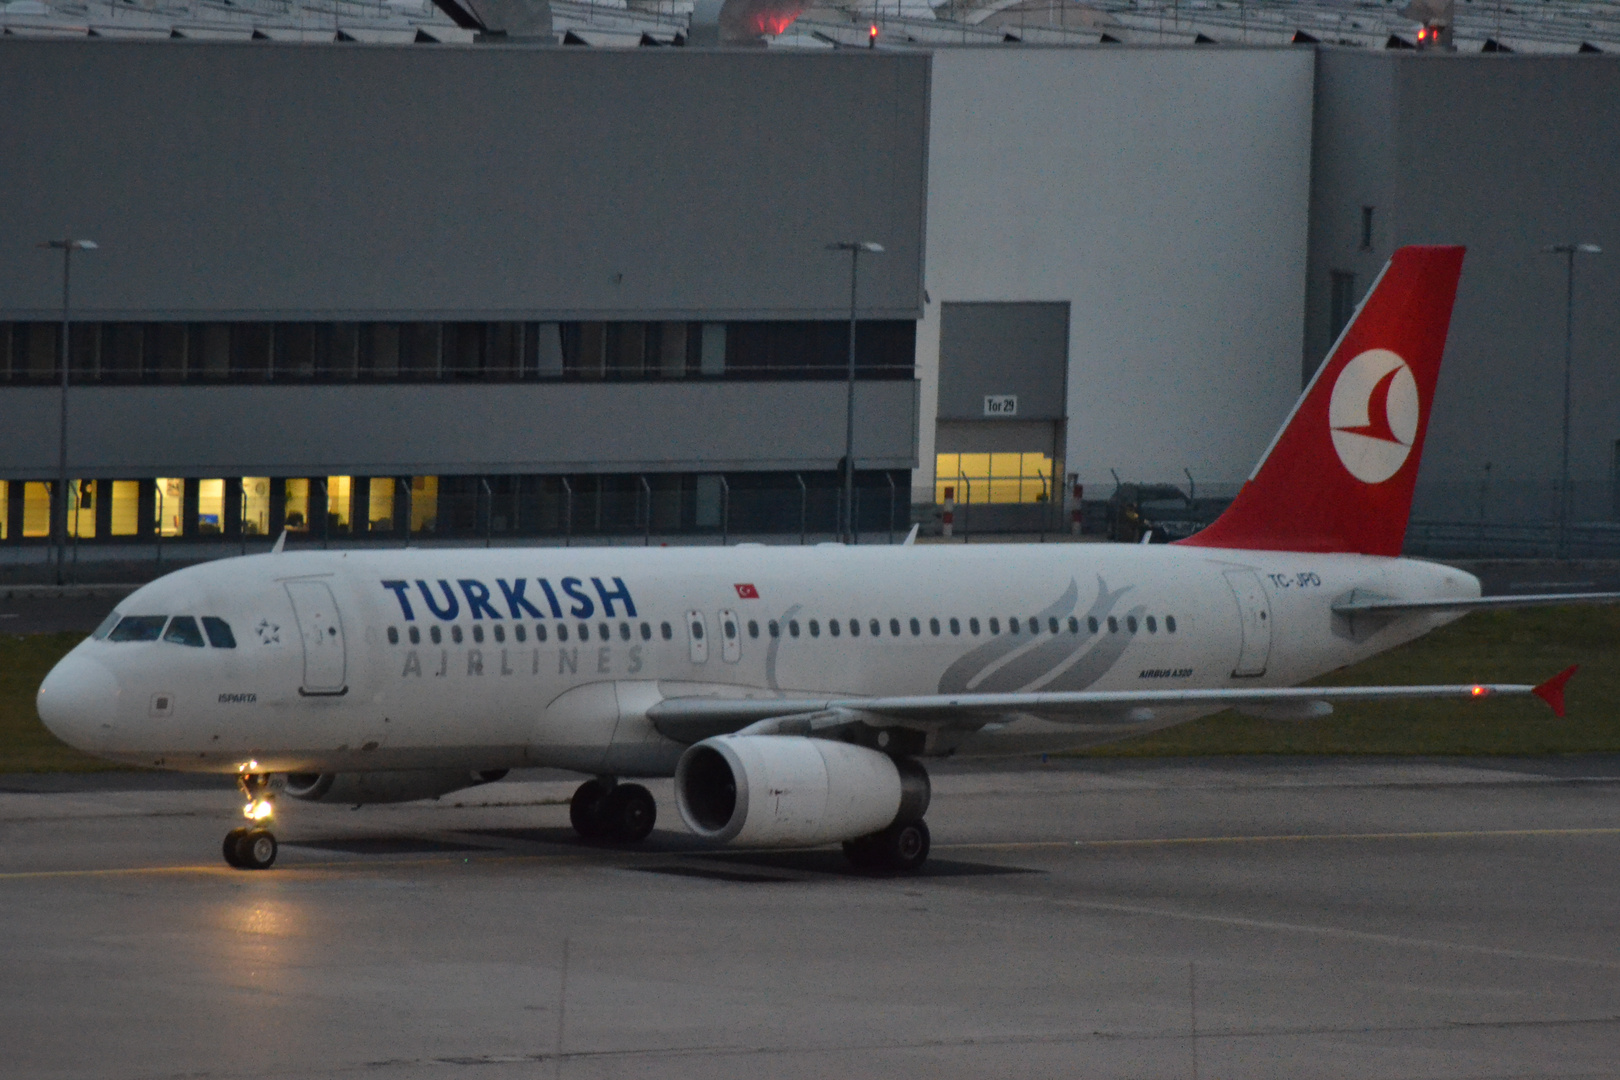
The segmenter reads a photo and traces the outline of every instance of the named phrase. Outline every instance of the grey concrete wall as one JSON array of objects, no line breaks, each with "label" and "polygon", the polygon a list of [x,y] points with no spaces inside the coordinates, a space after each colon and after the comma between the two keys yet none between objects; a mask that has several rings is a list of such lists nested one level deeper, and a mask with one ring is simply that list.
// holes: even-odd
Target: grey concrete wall
[{"label": "grey concrete wall", "polygon": [[26,40],[0,39],[0,135],[0,319],[51,318],[59,303],[59,264],[33,244],[66,228],[102,244],[78,269],[75,302],[88,319],[690,319],[843,317],[848,311],[848,260],[823,246],[848,237],[882,242],[888,253],[863,265],[860,304],[870,318],[915,318],[920,306],[929,68],[927,55],[481,46],[381,46]]},{"label": "grey concrete wall", "polygon": [[984,420],[984,398],[988,395],[1017,395],[1018,413],[1008,420],[1056,420],[1064,417],[1068,342],[1068,305],[1064,303],[945,303],[941,305],[938,413],[940,420]]},{"label": "grey concrete wall", "polygon": [[[1321,112],[1337,122],[1319,126],[1311,265],[1313,326],[1326,320],[1326,270],[1339,263],[1376,268],[1398,244],[1461,243],[1468,247],[1420,479],[1418,515],[1475,520],[1483,502],[1486,518],[1547,517],[1556,505],[1563,410],[1565,267],[1562,257],[1542,253],[1543,246],[1575,240],[1599,242],[1606,253],[1576,264],[1571,464],[1577,517],[1609,517],[1613,512],[1609,474],[1615,440],[1620,439],[1620,173],[1620,57],[1408,56],[1327,50],[1320,57],[1323,97],[1340,97]],[[1354,252],[1361,191],[1387,204],[1373,254]],[[1362,114],[1389,111],[1372,141],[1362,135]]]},{"label": "grey concrete wall", "polygon": [[[1110,485],[1110,467],[1132,480],[1174,480],[1188,467],[1204,483],[1240,480],[1251,468],[1298,395],[1304,312],[1314,55],[1309,49],[1026,48],[942,50],[933,59],[926,287],[932,300],[918,329],[918,353],[925,417],[936,414],[941,303],[969,301],[1065,301],[1070,303],[1067,464],[1089,484]],[[914,493],[932,492],[932,427],[926,423]]]},{"label": "grey concrete wall", "polygon": [[[397,475],[830,469],[843,457],[845,383],[816,381],[557,384],[510,384],[483,386],[91,387],[73,389],[69,420],[71,474],[86,477],[290,475]],[[857,385],[856,456],[862,468],[915,467],[917,384],[911,381],[875,381]],[[0,394],[0,476],[14,479],[54,477],[58,442],[57,389],[15,387]]]}]

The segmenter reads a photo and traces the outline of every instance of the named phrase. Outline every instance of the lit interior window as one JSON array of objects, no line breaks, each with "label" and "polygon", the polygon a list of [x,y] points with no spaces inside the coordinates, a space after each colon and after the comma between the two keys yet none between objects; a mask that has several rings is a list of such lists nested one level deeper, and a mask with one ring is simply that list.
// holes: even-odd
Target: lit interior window
[{"label": "lit interior window", "polygon": [[86,479],[69,480],[69,496],[67,530],[69,536],[84,539],[93,538],[96,534],[96,507],[105,482]]},{"label": "lit interior window", "polygon": [[198,482],[198,534],[204,536],[216,536],[223,534],[225,519],[225,481],[221,479],[203,479]]},{"label": "lit interior window", "polygon": [[270,494],[270,477],[243,477],[242,482],[243,502],[242,513],[243,531],[250,535],[266,535],[269,528]]},{"label": "lit interior window", "polygon": [[351,532],[352,514],[352,478],[347,476],[328,476],[326,480],[328,528],[331,532]]},{"label": "lit interior window", "polygon": [[43,482],[26,482],[24,486],[24,506],[22,534],[25,538],[34,537],[46,537],[50,535],[50,484]]},{"label": "lit interior window", "polygon": [[111,512],[111,536],[135,536],[139,530],[139,507],[141,482],[133,480],[119,480],[110,482]]},{"label": "lit interior window", "polygon": [[935,502],[945,502],[945,488],[954,488],[954,500],[959,505],[991,503],[1027,503],[1046,502],[1051,496],[1054,462],[1050,456],[1039,452],[1025,453],[942,453],[936,455]]},{"label": "lit interior window", "polygon": [[284,481],[284,523],[287,530],[294,532],[307,532],[309,528],[309,499],[310,483],[307,478],[289,478]]},{"label": "lit interior window", "polygon": [[156,527],[159,534],[165,537],[179,536],[182,532],[184,501],[184,481],[180,478],[158,478],[155,482],[156,490],[153,509]]},{"label": "lit interior window", "polygon": [[374,477],[369,480],[369,532],[391,532],[394,528],[394,504],[396,481],[391,477]]},{"label": "lit interior window", "polygon": [[433,532],[436,526],[438,476],[417,476],[411,478],[411,532]]},{"label": "lit interior window", "polygon": [[0,479],[0,542],[9,538],[9,482]]}]

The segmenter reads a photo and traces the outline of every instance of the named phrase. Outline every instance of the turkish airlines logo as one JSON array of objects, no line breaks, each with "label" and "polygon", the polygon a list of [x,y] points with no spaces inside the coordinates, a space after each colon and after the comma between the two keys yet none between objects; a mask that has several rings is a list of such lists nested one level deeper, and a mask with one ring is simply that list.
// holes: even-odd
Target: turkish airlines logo
[{"label": "turkish airlines logo", "polygon": [[1335,449],[1346,469],[1359,480],[1371,484],[1383,482],[1393,476],[1405,462],[1415,441],[1420,415],[1418,392],[1412,372],[1400,355],[1386,349],[1372,349],[1358,355],[1343,367],[1335,384],[1329,404],[1329,424]]}]

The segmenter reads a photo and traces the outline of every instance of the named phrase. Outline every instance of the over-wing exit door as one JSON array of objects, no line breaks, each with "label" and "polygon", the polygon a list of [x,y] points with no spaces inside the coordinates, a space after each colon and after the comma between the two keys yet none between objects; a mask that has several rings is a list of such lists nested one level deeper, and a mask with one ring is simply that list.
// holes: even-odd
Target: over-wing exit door
[{"label": "over-wing exit door", "polygon": [[1271,645],[1269,601],[1257,573],[1252,570],[1228,570],[1223,574],[1232,590],[1238,607],[1241,629],[1241,647],[1233,675],[1239,677],[1253,677],[1263,675],[1266,669]]},{"label": "over-wing exit door", "polygon": [[285,583],[299,629],[304,661],[304,674],[300,693],[306,695],[338,695],[346,692],[346,648],[341,618],[331,590],[325,582],[304,580]]}]

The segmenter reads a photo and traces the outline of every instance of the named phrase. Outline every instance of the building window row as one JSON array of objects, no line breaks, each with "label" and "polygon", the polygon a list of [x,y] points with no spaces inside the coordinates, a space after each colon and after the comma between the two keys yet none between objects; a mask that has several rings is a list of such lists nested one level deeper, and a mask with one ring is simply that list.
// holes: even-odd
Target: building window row
[{"label": "building window row", "polygon": [[[698,378],[840,378],[848,371],[848,324],[840,321],[660,322],[404,322],[73,323],[70,337],[70,377],[78,383],[244,383],[631,380]],[[61,325],[55,322],[0,323],[0,383],[51,383],[59,380]],[[908,321],[866,321],[857,326],[856,372],[863,378],[911,378],[914,370],[915,324]]]},{"label": "building window row", "polygon": [[[66,530],[73,541],[97,541],[273,537],[284,531],[307,542],[350,538],[401,539],[407,536],[480,537],[544,537],[698,532],[820,534],[836,531],[843,494],[835,471],[797,473],[516,475],[488,476],[360,476],[113,479],[72,479],[67,486]],[[0,479],[0,542],[44,541],[51,537],[54,481]],[[858,526],[869,533],[909,529],[910,471],[857,471],[855,510]]]}]

